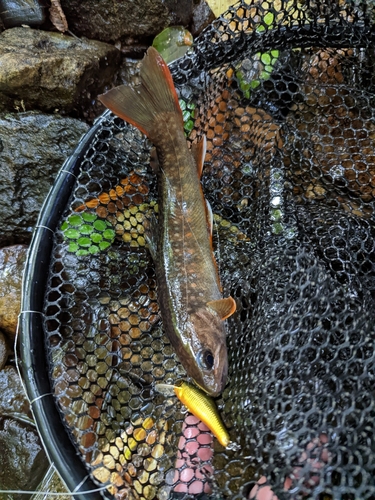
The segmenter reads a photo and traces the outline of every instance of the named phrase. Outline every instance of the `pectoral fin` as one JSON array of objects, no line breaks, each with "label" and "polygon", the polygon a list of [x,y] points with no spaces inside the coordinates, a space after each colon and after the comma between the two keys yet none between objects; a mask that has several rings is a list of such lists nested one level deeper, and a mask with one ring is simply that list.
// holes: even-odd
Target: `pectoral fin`
[{"label": "pectoral fin", "polygon": [[229,296],[229,297],[213,301],[207,302],[207,306],[215,311],[219,316],[223,320],[224,320],[233,314],[236,310],[236,303],[233,298]]}]

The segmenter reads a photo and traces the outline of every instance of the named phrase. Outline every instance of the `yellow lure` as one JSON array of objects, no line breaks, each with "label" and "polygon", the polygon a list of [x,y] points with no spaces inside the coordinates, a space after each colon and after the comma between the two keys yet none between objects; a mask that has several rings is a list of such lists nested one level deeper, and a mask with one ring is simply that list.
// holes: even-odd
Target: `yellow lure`
[{"label": "yellow lure", "polygon": [[214,401],[204,392],[198,388],[184,381],[180,386],[174,386],[174,391],[179,400],[183,403],[192,414],[198,418],[210,429],[214,436],[218,439],[219,443],[225,447],[229,446],[230,440],[230,436],[221,419]]}]

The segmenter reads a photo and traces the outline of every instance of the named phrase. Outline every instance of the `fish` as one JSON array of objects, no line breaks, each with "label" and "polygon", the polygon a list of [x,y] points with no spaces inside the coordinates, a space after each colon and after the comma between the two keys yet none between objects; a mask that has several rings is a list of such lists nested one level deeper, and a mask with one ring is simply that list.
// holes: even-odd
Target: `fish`
[{"label": "fish", "polygon": [[186,407],[189,411],[206,425],[222,446],[233,449],[233,443],[231,443],[229,434],[219,414],[214,400],[203,391],[197,387],[184,381],[180,385],[158,384],[155,385],[155,389],[159,392],[165,395],[169,395],[172,390],[177,397]]},{"label": "fish", "polygon": [[171,74],[167,65],[156,49],[150,46],[143,60],[140,71],[140,83],[137,87],[121,85],[99,96],[99,100],[115,114],[143,132],[155,146],[158,158],[158,219],[152,221],[147,240],[154,263],[157,283],[158,302],[164,330],[186,372],[202,390],[213,396],[219,395],[227,384],[228,360],[224,320],[236,311],[236,301],[230,296],[223,298],[219,274],[213,251],[212,240],[212,212],[204,197],[200,180],[202,173],[205,154],[205,137],[194,148],[189,149],[184,133],[182,114]]}]

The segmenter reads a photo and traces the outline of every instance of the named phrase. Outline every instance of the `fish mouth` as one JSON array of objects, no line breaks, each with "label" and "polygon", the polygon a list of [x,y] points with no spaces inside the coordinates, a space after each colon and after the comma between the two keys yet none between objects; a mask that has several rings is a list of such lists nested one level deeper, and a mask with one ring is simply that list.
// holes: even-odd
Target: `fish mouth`
[{"label": "fish mouth", "polygon": [[213,370],[209,371],[202,371],[197,367],[199,374],[198,378],[193,376],[193,378],[196,384],[205,392],[209,395],[213,397],[219,396],[224,389],[227,382],[227,377],[228,369],[226,348],[224,347],[225,353],[220,353],[215,354],[218,356],[225,354],[225,357],[219,358],[221,362],[217,368]]},{"label": "fish mouth", "polygon": [[207,385],[203,383],[199,383],[195,378],[194,381],[198,387],[211,397],[214,397],[219,396],[222,391],[222,385],[220,384],[216,384],[212,388],[212,385],[208,386]]}]

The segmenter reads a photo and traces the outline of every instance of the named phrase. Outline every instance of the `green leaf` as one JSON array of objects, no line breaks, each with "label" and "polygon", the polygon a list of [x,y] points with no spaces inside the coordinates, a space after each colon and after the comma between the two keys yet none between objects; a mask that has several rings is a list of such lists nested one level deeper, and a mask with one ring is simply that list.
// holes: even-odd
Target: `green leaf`
[{"label": "green leaf", "polygon": [[80,230],[81,234],[86,235],[87,235],[91,234],[94,230],[93,226],[88,224],[83,224],[80,228]]},{"label": "green leaf", "polygon": [[65,231],[65,237],[69,239],[75,239],[79,238],[80,234],[79,230],[71,228]]},{"label": "green leaf", "polygon": [[85,249],[79,249],[76,253],[77,256],[85,256],[89,254],[89,251]]},{"label": "green leaf", "polygon": [[83,222],[82,218],[80,215],[76,214],[72,215],[68,218],[68,220],[69,224],[73,226],[80,226]]},{"label": "green leaf", "polygon": [[94,228],[99,231],[105,231],[107,227],[107,225],[105,221],[101,220],[95,220],[95,222],[93,224]]},{"label": "green leaf", "polygon": [[91,246],[91,239],[87,237],[82,237],[78,239],[78,242],[79,246],[83,247],[87,247]]},{"label": "green leaf", "polygon": [[79,245],[75,242],[70,242],[68,247],[68,251],[71,252],[75,253],[79,248]]},{"label": "green leaf", "polygon": [[166,62],[167,64],[183,56],[192,45],[193,43],[193,38],[190,32],[182,26],[173,26],[165,29],[155,37],[152,44],[158,51]]},{"label": "green leaf", "polygon": [[194,127],[194,122],[191,120],[190,120],[186,122],[184,128],[186,132],[190,133],[191,131]]},{"label": "green leaf", "polygon": [[183,99],[179,99],[179,104],[182,111],[183,112],[185,111],[187,107],[186,105],[186,101]]},{"label": "green leaf", "polygon": [[261,58],[260,58],[263,64],[264,63],[266,65],[271,63],[271,54],[268,52],[261,54]]},{"label": "green leaf", "polygon": [[99,252],[99,247],[96,245],[91,245],[89,248],[89,252],[90,254],[94,254]]},{"label": "green leaf", "polygon": [[85,222],[92,222],[96,220],[97,219],[97,215],[95,214],[84,212],[83,211],[82,216],[82,217]]},{"label": "green leaf", "polygon": [[264,16],[263,21],[264,23],[269,26],[274,22],[274,17],[275,17],[273,12],[269,12]]},{"label": "green leaf", "polygon": [[100,243],[98,242],[102,241],[103,237],[101,234],[97,233],[93,233],[90,235],[91,241],[95,243]]},{"label": "green leaf", "polygon": [[104,250],[108,248],[110,245],[111,247],[111,242],[105,241],[103,241],[99,243],[99,246],[100,250]]},{"label": "green leaf", "polygon": [[103,237],[108,240],[113,240],[115,237],[115,231],[111,229],[104,230]]}]

